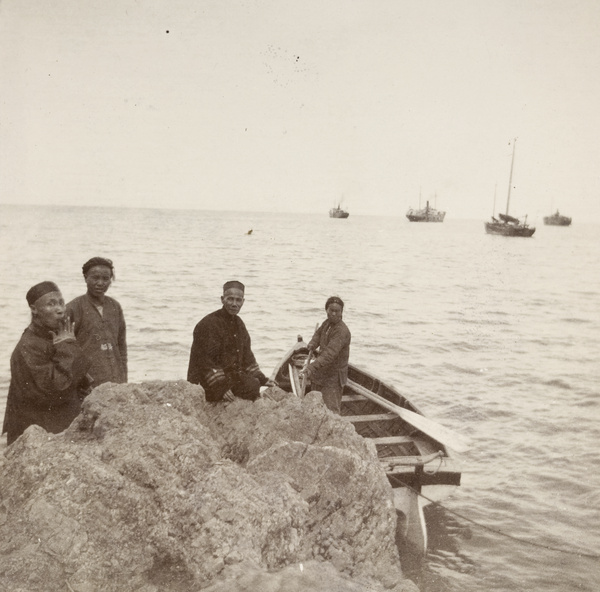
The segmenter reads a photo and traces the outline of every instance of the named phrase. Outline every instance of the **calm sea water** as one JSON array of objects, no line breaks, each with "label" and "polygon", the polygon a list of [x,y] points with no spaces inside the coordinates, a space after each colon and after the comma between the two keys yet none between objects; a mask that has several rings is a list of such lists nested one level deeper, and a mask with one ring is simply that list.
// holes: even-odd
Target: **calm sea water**
[{"label": "calm sea water", "polygon": [[345,319],[353,334],[350,360],[395,385],[430,417],[470,437],[473,447],[463,455],[463,482],[456,494],[430,513],[430,554],[423,564],[408,566],[423,592],[472,591],[598,591],[600,569],[600,227],[577,220],[568,228],[539,226],[532,239],[486,236],[482,220],[447,220],[442,224],[410,224],[406,219],[351,216],[346,220],[333,220],[324,215],[295,215],[122,209],[0,206],[0,409],[2,416],[10,377],[9,357],[30,317],[24,295],[32,284],[49,278],[57,282],[68,300],[86,291],[80,267],[90,256],[105,255],[115,262],[116,280],[108,293],[122,303],[127,321],[131,381],[185,378],[193,327],[202,316],[220,307],[221,284],[227,279],[238,278],[248,286],[242,316],[251,334],[256,357],[267,375],[300,333],[309,338],[317,322],[324,320],[323,302],[334,293],[346,301]]}]

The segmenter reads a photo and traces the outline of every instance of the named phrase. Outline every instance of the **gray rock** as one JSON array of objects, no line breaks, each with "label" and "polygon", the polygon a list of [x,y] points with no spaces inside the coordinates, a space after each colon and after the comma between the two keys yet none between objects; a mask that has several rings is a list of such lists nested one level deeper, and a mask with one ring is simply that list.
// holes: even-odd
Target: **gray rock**
[{"label": "gray rock", "polygon": [[389,483],[377,465],[375,448],[356,434],[351,424],[327,411],[318,392],[301,400],[275,388],[254,403],[238,400],[228,404],[206,404],[202,388],[182,381],[99,386],[84,402],[82,414],[61,434],[50,434],[34,425],[5,451],[0,466],[0,591],[173,592],[254,590],[259,591],[415,591],[416,587],[402,576],[395,540],[396,519]]}]

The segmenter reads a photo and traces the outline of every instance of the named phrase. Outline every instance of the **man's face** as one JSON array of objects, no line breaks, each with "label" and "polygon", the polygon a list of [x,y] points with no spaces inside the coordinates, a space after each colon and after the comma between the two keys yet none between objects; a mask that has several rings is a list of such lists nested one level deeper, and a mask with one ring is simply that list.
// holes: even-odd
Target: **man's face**
[{"label": "man's face", "polygon": [[327,316],[331,323],[336,324],[342,320],[343,313],[343,309],[340,305],[336,303],[331,303],[327,309]]},{"label": "man's face", "polygon": [[108,289],[111,283],[112,277],[112,272],[110,268],[106,266],[98,265],[100,266],[95,266],[88,270],[85,279],[89,294],[97,298],[101,298]]},{"label": "man's face", "polygon": [[235,288],[231,288],[225,291],[221,299],[222,303],[225,309],[230,315],[234,316],[238,314],[244,302],[244,292],[241,290]]},{"label": "man's face", "polygon": [[51,330],[57,330],[65,318],[65,313],[66,309],[63,297],[60,292],[56,291],[45,294],[40,297],[34,304],[30,306],[32,313],[34,322]]}]

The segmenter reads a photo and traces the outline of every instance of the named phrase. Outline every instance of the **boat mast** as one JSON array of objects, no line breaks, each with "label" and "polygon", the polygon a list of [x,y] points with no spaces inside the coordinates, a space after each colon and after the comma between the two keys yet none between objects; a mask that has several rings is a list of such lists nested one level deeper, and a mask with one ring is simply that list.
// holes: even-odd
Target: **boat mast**
[{"label": "boat mast", "polygon": [[497,182],[495,185],[494,197],[493,204],[493,208],[492,219],[495,215],[495,206],[496,200],[497,186]]},{"label": "boat mast", "polygon": [[515,152],[517,139],[515,137],[513,145],[513,151],[512,156],[510,173],[508,191],[506,210],[506,214],[508,217],[509,210],[510,196],[511,192],[512,180],[514,161]]}]

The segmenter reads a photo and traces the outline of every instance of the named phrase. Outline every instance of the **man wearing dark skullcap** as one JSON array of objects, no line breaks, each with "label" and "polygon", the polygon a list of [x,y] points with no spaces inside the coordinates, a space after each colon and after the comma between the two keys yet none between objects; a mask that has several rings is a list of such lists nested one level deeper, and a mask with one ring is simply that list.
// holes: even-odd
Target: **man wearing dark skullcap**
[{"label": "man wearing dark skullcap", "polygon": [[126,325],[122,308],[118,301],[106,294],[115,276],[113,262],[109,259],[96,256],[83,263],[82,272],[87,288],[86,293],[75,298],[67,304],[67,314],[75,324],[75,337],[92,364],[89,373],[97,386],[106,382],[121,383],[127,382],[128,376]]},{"label": "man wearing dark skullcap", "polygon": [[251,340],[244,323],[238,315],[244,301],[245,286],[239,281],[229,281],[224,284],[221,298],[222,308],[204,317],[196,326],[194,330],[188,370],[188,382],[199,384],[204,388],[207,401],[216,402],[224,400],[233,400],[234,396],[250,400],[256,400],[260,394],[260,386],[272,384],[261,371],[251,350]]},{"label": "man wearing dark skullcap", "polygon": [[325,306],[327,318],[315,332],[308,345],[310,352],[315,351],[317,359],[301,372],[311,383],[312,390],[320,391],[326,406],[335,413],[340,414],[343,388],[347,381],[348,375],[348,364],[351,339],[351,333],[342,319],[343,315],[344,303],[339,297],[333,296],[327,299]]},{"label": "man wearing dark skullcap", "polygon": [[7,433],[7,441],[9,445],[31,425],[39,425],[48,432],[57,433],[65,430],[79,413],[83,394],[90,384],[86,375],[90,363],[76,342],[72,324],[66,315],[64,300],[58,287],[52,282],[46,281],[35,285],[27,292],[26,297],[32,316],[31,324],[25,330],[11,357],[11,379],[7,401],[2,433]]}]

